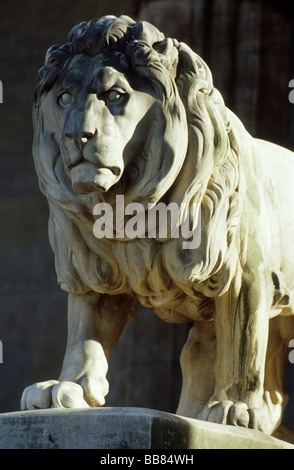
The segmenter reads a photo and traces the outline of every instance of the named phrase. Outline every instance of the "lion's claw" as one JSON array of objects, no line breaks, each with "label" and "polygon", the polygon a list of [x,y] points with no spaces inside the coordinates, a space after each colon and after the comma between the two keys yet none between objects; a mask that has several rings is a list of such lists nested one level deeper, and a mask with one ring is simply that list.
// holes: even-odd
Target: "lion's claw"
[{"label": "lion's claw", "polygon": [[209,402],[205,407],[202,412],[201,418],[206,421],[208,421],[216,423],[240,426],[248,428],[257,428],[256,417],[255,410],[251,409],[243,402],[235,402],[228,400],[218,402],[218,401]]},{"label": "lion's claw", "polygon": [[29,410],[51,408],[87,408],[91,406],[101,406],[104,402],[104,397],[99,395],[99,399],[95,399],[95,405],[93,404],[94,400],[91,396],[90,405],[85,398],[85,393],[82,386],[74,382],[66,381],[59,382],[55,380],[49,380],[49,381],[37,383],[26,388],[23,393],[21,400],[21,410]]},{"label": "lion's claw", "polygon": [[28,387],[24,390],[22,395],[20,404],[21,410],[29,410],[51,408],[52,406],[52,390],[55,385],[59,382],[55,380],[47,380],[49,381],[36,383]]},{"label": "lion's claw", "polygon": [[78,384],[73,382],[67,381],[63,381],[54,386],[52,390],[52,406],[55,408],[88,408],[89,405],[84,398],[84,392],[82,387]]}]

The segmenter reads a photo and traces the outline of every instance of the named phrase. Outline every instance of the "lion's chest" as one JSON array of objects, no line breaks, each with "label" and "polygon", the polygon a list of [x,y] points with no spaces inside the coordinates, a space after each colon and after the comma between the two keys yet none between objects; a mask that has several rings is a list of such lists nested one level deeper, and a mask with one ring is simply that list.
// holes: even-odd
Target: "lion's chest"
[{"label": "lion's chest", "polygon": [[188,286],[184,289],[178,286],[172,276],[168,273],[163,260],[162,251],[162,245],[156,242],[152,243],[150,240],[142,239],[132,243],[122,242],[118,243],[114,243],[113,248],[114,259],[116,263],[116,272],[119,279],[115,284],[125,291],[135,294],[141,304],[145,306],[153,309],[156,314],[165,320],[175,322],[182,322],[211,317],[213,309],[210,301],[192,288]]}]

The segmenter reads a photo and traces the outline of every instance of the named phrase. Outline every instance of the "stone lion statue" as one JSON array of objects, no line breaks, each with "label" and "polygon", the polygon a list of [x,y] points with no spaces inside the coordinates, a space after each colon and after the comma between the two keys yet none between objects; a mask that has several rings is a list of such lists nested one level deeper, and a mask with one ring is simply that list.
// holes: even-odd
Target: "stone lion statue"
[{"label": "stone lion statue", "polygon": [[[58,283],[68,294],[68,340],[60,379],[37,383],[25,389],[21,402],[22,409],[58,407],[96,407],[104,404],[108,388],[106,377],[109,357],[127,323],[133,319],[139,303],[152,309],[160,318],[169,322],[191,322],[192,326],[181,356],[183,383],[177,414],[213,422],[255,428],[271,434],[278,428],[287,399],[283,384],[283,376],[289,353],[288,344],[294,336],[293,304],[294,282],[294,157],[291,152],[276,145],[252,138],[235,115],[227,109],[219,92],[214,88],[211,73],[205,62],[186,45],[165,36],[148,22],[136,22],[128,17],[107,17],[79,24],[70,31],[67,44],[50,47],[38,78],[33,114],[34,134],[33,153],[41,190],[48,200],[50,210],[49,239],[55,255]],[[144,210],[161,202],[183,204],[190,209],[190,225],[197,224],[191,208],[197,203],[201,209],[201,241],[195,249],[184,249],[182,233],[178,237],[140,236],[131,239],[117,234],[99,239],[93,233],[95,218],[93,208],[99,204],[110,205],[117,217],[116,198],[119,194],[124,196],[124,208],[131,203],[141,204]]]}]

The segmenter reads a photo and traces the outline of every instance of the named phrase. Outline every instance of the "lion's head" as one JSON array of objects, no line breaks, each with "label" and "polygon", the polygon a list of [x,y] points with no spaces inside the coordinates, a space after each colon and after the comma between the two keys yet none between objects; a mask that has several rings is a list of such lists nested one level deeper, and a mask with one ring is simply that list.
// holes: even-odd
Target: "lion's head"
[{"label": "lion's head", "polygon": [[[51,138],[57,143],[65,174],[59,183],[70,183],[75,197],[95,191],[102,192],[108,191],[119,182],[116,191],[120,190],[123,184],[125,192],[140,182],[149,166],[149,156],[152,146],[156,146],[153,152],[165,154],[165,161],[163,166],[160,158],[153,159],[146,183],[145,196],[153,198],[156,191],[158,200],[164,193],[159,187],[166,181],[164,192],[177,175],[186,155],[187,143],[186,117],[184,107],[177,93],[172,89],[174,84],[160,61],[160,57],[151,46],[164,38],[162,34],[150,25],[138,24],[126,17],[118,19],[106,17],[99,21],[79,24],[69,35],[69,42],[62,47],[52,46],[47,53],[45,64],[39,75],[40,79],[36,95],[36,107],[39,111],[39,117],[46,120],[46,135],[51,134]],[[46,153],[50,152],[47,139],[43,146]],[[47,165],[52,167],[58,163],[52,159]],[[35,153],[39,153],[40,140],[37,141]],[[36,126],[39,138],[41,129],[38,122]],[[181,139],[174,139],[174,133],[180,135]],[[171,63],[171,67],[177,66]]]},{"label": "lion's head", "polygon": [[[44,67],[40,70],[34,105],[34,124],[35,134],[33,151],[41,188],[48,199],[50,208],[50,239],[56,258],[56,266],[60,282],[66,290],[83,291],[108,284],[110,276],[115,278],[117,285],[122,284],[118,279],[118,269],[114,268],[112,257],[93,237],[93,204],[99,201],[113,202],[116,194],[125,194],[125,204],[136,201],[145,205],[160,201],[182,203],[202,202],[203,242],[197,253],[183,253],[180,240],[170,240],[168,251],[162,248],[163,263],[170,276],[179,284],[209,279],[224,264],[226,253],[220,248],[231,243],[233,226],[232,219],[235,215],[233,201],[238,183],[237,158],[238,150],[230,124],[230,116],[219,93],[213,86],[211,74],[206,64],[184,44],[168,38],[147,22],[136,22],[125,16],[119,18],[108,16],[78,25],[70,32],[67,43],[61,46],[52,46],[47,53]],[[210,243],[216,221],[223,231],[217,244]],[[222,211],[216,213],[215,208],[222,205]],[[225,214],[220,224],[219,213]],[[170,256],[171,245],[175,256]]]}]

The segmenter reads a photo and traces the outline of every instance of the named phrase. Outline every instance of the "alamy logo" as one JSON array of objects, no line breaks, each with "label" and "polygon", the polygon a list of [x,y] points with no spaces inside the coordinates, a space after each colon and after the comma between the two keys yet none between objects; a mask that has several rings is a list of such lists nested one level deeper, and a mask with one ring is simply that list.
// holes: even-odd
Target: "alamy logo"
[{"label": "alamy logo", "polygon": [[0,82],[0,103],[3,103],[3,87],[1,79]]},{"label": "alamy logo", "polygon": [[186,240],[182,242],[183,249],[195,249],[199,247],[201,242],[201,205],[194,203],[190,205],[183,203],[179,205],[173,202],[167,205],[163,202],[155,204],[148,203],[147,211],[141,203],[130,203],[124,206],[124,195],[116,195],[115,212],[109,203],[98,203],[94,206],[93,215],[100,216],[95,222],[93,228],[94,236],[99,239],[106,238],[126,239],[145,238],[155,238],[163,240],[179,238],[181,234],[181,237]]},{"label": "alamy logo", "polygon": [[[293,104],[294,102],[294,90],[291,90],[289,93],[288,97],[289,101],[289,102]],[[288,87],[290,88],[294,88],[294,79],[291,79],[289,82]]]},{"label": "alamy logo", "polygon": [[[294,350],[292,350],[289,354],[288,358],[290,363],[294,363]],[[294,339],[291,339],[289,342],[288,347],[290,348],[294,348]]]}]

